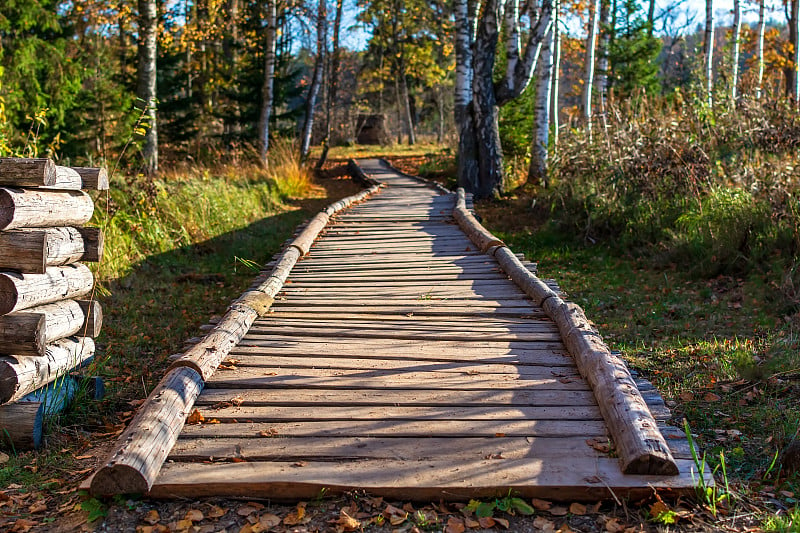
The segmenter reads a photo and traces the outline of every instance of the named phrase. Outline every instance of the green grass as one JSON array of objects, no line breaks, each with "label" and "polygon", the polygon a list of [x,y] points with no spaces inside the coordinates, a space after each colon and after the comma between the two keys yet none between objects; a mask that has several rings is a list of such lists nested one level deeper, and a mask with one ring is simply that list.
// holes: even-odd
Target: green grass
[{"label": "green grass", "polygon": [[540,277],[556,279],[569,298],[581,305],[596,324],[611,349],[619,350],[626,361],[659,388],[677,420],[686,416],[713,468],[723,452],[734,491],[757,495],[762,490],[776,493],[790,507],[797,504],[793,497],[781,496],[781,489],[797,495],[798,479],[776,481],[776,469],[764,476],[776,454],[790,441],[800,425],[800,385],[796,375],[800,366],[800,323],[778,312],[781,293],[766,277],[754,275],[746,279],[725,276],[703,279],[675,267],[659,268],[647,260],[622,252],[609,245],[586,246],[546,225],[537,231],[501,231],[497,228],[509,229],[508,221],[492,216],[503,208],[496,206],[481,210],[488,226],[517,252],[538,263]]},{"label": "green grass", "polygon": [[[419,157],[438,152],[448,149],[447,146],[433,142],[428,142],[422,141],[413,145],[403,144],[379,145],[362,145],[340,146],[331,147],[328,154],[329,159],[372,158],[388,156],[399,157]],[[321,151],[320,147],[315,147],[311,153],[311,157],[319,157]]]}]

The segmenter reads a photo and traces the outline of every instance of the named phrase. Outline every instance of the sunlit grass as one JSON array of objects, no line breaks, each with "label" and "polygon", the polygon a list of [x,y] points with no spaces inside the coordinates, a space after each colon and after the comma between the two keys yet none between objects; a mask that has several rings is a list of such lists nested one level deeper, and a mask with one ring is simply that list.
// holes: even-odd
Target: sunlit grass
[{"label": "sunlit grass", "polygon": [[[403,144],[379,145],[362,145],[340,146],[331,147],[328,154],[329,159],[372,158],[387,156],[398,156],[415,157],[424,156],[433,153],[438,153],[449,149],[448,145],[431,142],[419,142],[413,145]],[[312,149],[311,156],[316,158],[320,156],[322,149],[318,146]]]}]

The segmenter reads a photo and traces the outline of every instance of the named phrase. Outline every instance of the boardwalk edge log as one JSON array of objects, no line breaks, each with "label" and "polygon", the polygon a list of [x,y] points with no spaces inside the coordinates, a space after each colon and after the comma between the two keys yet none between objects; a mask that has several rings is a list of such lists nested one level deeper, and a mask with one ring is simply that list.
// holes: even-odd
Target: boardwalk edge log
[{"label": "boardwalk edge log", "polygon": [[107,460],[85,484],[93,495],[101,496],[130,493],[147,493],[152,486],[169,452],[177,440],[189,414],[206,381],[243,337],[257,317],[267,314],[275,296],[281,289],[297,260],[305,254],[333,215],[379,190],[382,186],[365,175],[359,180],[371,184],[370,188],[332,204],[315,217],[293,241],[286,247],[269,275],[258,287],[248,290],[232,303],[228,311],[206,336],[173,362],[164,378],[142,406],[128,427],[118,439]]},{"label": "boardwalk edge log", "polygon": [[464,189],[458,188],[454,218],[469,237],[481,250],[495,257],[502,268],[556,324],[569,351],[573,356],[581,374],[591,386],[618,452],[623,474],[679,475],[679,468],[667,444],[624,362],[612,354],[599,335],[592,327],[579,305],[565,302],[539,278],[529,271],[504,243],[493,236],[483,227],[466,207]]}]

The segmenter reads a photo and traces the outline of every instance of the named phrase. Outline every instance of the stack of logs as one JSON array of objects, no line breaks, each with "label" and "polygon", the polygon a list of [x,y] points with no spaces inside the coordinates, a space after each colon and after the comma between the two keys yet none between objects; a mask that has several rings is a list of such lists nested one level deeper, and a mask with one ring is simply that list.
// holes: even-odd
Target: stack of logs
[{"label": "stack of logs", "polygon": [[[87,364],[94,357],[95,347],[93,337],[98,334],[102,320],[101,306],[93,299],[93,274],[81,261],[99,262],[103,249],[103,236],[98,228],[81,227],[92,218],[94,202],[85,189],[108,190],[108,178],[105,169],[62,167],[47,159],[0,158],[0,442],[16,450],[38,448],[42,440],[42,421],[45,415],[60,411],[67,405],[80,385],[70,373]],[[92,377],[88,382],[98,394],[103,384]]]}]

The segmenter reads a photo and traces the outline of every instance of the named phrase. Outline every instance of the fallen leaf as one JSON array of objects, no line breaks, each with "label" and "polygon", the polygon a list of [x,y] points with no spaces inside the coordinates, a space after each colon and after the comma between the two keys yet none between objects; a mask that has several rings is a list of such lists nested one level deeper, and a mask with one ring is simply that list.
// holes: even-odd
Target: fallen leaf
[{"label": "fallen leaf", "polygon": [[361,522],[347,513],[345,509],[340,510],[340,515],[338,519],[335,523],[344,531],[353,531],[357,530],[361,528]]},{"label": "fallen leaf", "polygon": [[608,533],[618,533],[624,530],[624,526],[620,524],[619,519],[613,518],[608,520],[605,524],[605,528]]},{"label": "fallen leaf", "polygon": [[679,396],[680,399],[685,402],[689,402],[694,400],[694,394],[691,392],[687,391],[682,393]]},{"label": "fallen leaf", "polygon": [[286,516],[283,520],[284,525],[296,525],[300,523],[303,519],[305,515],[305,506],[298,504],[296,508],[290,514]]},{"label": "fallen leaf", "polygon": [[455,517],[450,517],[444,529],[444,533],[463,533],[465,530],[465,522]]},{"label": "fallen leaf", "polygon": [[555,523],[541,516],[537,516],[533,522],[533,526],[539,530],[546,532],[555,532]]},{"label": "fallen leaf", "polygon": [[240,506],[236,511],[238,515],[243,516],[248,516],[258,511],[256,507],[249,504],[245,504],[247,505]]},{"label": "fallen leaf", "polygon": [[160,516],[157,510],[153,509],[148,512],[145,516],[143,520],[150,525],[154,525],[160,521]]},{"label": "fallen leaf", "polygon": [[2,452],[0,452],[0,464],[4,464],[10,460],[10,456],[9,455]]},{"label": "fallen leaf", "polygon": [[30,530],[33,526],[37,525],[37,522],[32,521],[20,518],[15,521],[11,531],[15,533],[25,533]]},{"label": "fallen leaf", "polygon": [[494,527],[495,523],[495,520],[491,517],[481,517],[477,520],[482,528],[486,529]]},{"label": "fallen leaf", "polygon": [[193,522],[190,520],[184,519],[176,522],[175,526],[175,530],[176,529],[180,531],[186,531],[193,527]]},{"label": "fallen leaf", "polygon": [[31,513],[35,513],[42,512],[47,510],[47,506],[45,502],[44,501],[40,501],[33,504],[29,507],[29,512]]},{"label": "fallen leaf", "polygon": [[94,456],[90,454],[85,455],[75,456],[74,459],[79,460],[89,459],[94,458]]},{"label": "fallen leaf", "polygon": [[223,516],[227,513],[227,509],[223,509],[223,508],[219,506],[213,505],[209,511],[207,512],[207,516],[214,519],[219,518]]},{"label": "fallen leaf", "polygon": [[671,510],[669,506],[660,499],[653,504],[652,504],[649,511],[652,518],[657,518],[663,514]]},{"label": "fallen leaf", "polygon": [[477,521],[469,517],[464,518],[464,523],[468,528],[472,529],[476,529],[480,527],[480,523]]},{"label": "fallen leaf", "polygon": [[204,422],[205,418],[198,409],[194,409],[187,419],[187,424],[198,424]]},{"label": "fallen leaf", "polygon": [[705,402],[717,402],[721,400],[721,397],[716,394],[711,392],[708,392],[704,394],[703,399]]},{"label": "fallen leaf", "polygon": [[303,467],[307,466],[308,463],[304,461],[298,461],[294,463],[293,462],[292,466],[297,467]]},{"label": "fallen leaf", "polygon": [[185,520],[189,520],[192,522],[198,522],[204,520],[204,515],[200,510],[192,509],[187,512],[185,516]]},{"label": "fallen leaf", "polygon": [[278,435],[278,433],[277,429],[273,428],[269,428],[268,430],[263,430],[258,433],[259,436],[266,437],[273,437]]},{"label": "fallen leaf", "polygon": [[556,506],[550,508],[549,511],[553,516],[566,516],[568,513],[568,509],[562,506]]},{"label": "fallen leaf", "polygon": [[571,504],[568,511],[574,515],[581,516],[585,515],[587,510],[586,506],[580,503],[576,502]]},{"label": "fallen leaf", "polygon": [[267,513],[260,516],[259,520],[259,524],[265,528],[269,529],[279,525],[281,522],[281,517],[271,513]]},{"label": "fallen leaf", "polygon": [[533,507],[537,510],[544,511],[549,510],[552,506],[552,502],[535,498],[533,498],[532,503]]},{"label": "fallen leaf", "polygon": [[407,520],[408,514],[407,512],[391,505],[388,503],[382,514],[385,518],[389,520],[391,524],[396,526],[401,524]]},{"label": "fallen leaf", "polygon": [[508,529],[510,524],[508,520],[503,518],[498,518],[496,517],[492,519],[498,524],[501,525],[504,529]]}]

